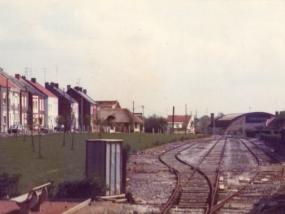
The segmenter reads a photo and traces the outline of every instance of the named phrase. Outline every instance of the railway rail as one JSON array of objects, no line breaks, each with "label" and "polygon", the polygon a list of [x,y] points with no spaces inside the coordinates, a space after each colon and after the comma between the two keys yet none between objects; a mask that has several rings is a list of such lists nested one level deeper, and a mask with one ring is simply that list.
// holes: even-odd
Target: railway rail
[{"label": "railway rail", "polygon": [[[176,174],[177,180],[176,188],[174,189],[173,193],[166,204],[162,208],[162,213],[168,213],[173,206],[177,204],[175,212],[185,211],[189,212],[204,213],[209,213],[213,204],[214,204],[215,195],[217,191],[217,181],[219,178],[220,166],[226,141],[225,139],[218,139],[207,149],[206,153],[203,153],[199,160],[192,164],[187,161],[180,158],[181,152],[187,150],[191,149],[196,144],[177,150],[172,150],[166,152],[160,156],[161,161],[168,166],[170,170]],[[219,143],[220,141],[225,141],[221,149]],[[207,171],[200,169],[207,167]]]},{"label": "railway rail", "polygon": [[[229,142],[227,138],[220,138],[204,148],[199,148],[201,143],[184,144],[178,147],[166,151],[159,156],[160,161],[166,165],[171,172],[175,174],[177,179],[176,186],[168,201],[161,208],[161,213],[202,213],[206,214],[219,213],[248,213],[252,208],[261,198],[265,197],[270,193],[274,193],[278,189],[283,171],[279,167],[271,168],[267,166],[271,163],[279,164],[278,160],[272,155],[252,141],[247,139],[236,139]],[[253,169],[249,168],[245,172],[241,164],[239,171],[234,169],[227,171],[224,167],[225,150],[228,143],[229,147],[234,141],[239,149],[241,153],[246,153],[247,158],[253,159],[251,161],[255,163]],[[230,184],[225,181],[226,175],[231,173],[235,176],[247,174],[247,179],[243,180],[240,184],[232,189]],[[194,150],[201,149],[199,158],[194,161],[183,158],[182,152]],[[229,190],[224,186],[230,187]],[[228,157],[230,154],[226,154]]]}]

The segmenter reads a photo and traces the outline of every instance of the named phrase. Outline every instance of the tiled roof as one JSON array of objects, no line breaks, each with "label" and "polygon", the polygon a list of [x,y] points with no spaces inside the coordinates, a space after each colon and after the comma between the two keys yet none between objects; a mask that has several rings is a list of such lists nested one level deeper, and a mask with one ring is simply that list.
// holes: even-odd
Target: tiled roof
[{"label": "tiled roof", "polygon": [[[0,86],[5,87],[7,87],[7,83],[8,85],[8,87],[12,88],[20,88],[10,80],[11,76],[9,76],[6,72],[5,73],[1,67],[0,69]],[[7,80],[8,78],[8,82]]]},{"label": "tiled roof", "polygon": [[[183,115],[174,115],[174,122],[180,122],[185,123],[186,121],[188,122],[191,118],[191,116]],[[168,123],[172,123],[172,115],[168,115],[167,121]]]},{"label": "tiled roof", "polygon": [[33,82],[29,80],[26,80],[28,83],[32,85],[37,89],[44,94],[49,97],[55,97],[56,99],[56,96],[51,92],[43,86],[36,82]]},{"label": "tiled roof", "polygon": [[23,86],[28,91],[32,94],[37,95],[42,97],[46,97],[46,95],[44,94],[32,85],[27,82],[28,81],[22,78],[18,79],[18,80]]},{"label": "tiled roof", "polygon": [[49,86],[51,87],[56,91],[55,96],[57,92],[60,96],[61,96],[68,100],[68,101],[73,103],[77,103],[78,102],[74,99],[68,94],[61,89],[54,86]]},{"label": "tiled roof", "polygon": [[79,91],[75,89],[71,88],[71,89],[77,93],[86,100],[90,103],[92,104],[96,104],[96,102],[89,96],[81,91]]},{"label": "tiled roof", "polygon": [[7,82],[7,78],[6,78],[1,75],[0,76],[0,86],[5,87],[7,87],[7,83],[8,85],[8,87],[12,88],[18,88],[16,85],[9,80]]}]

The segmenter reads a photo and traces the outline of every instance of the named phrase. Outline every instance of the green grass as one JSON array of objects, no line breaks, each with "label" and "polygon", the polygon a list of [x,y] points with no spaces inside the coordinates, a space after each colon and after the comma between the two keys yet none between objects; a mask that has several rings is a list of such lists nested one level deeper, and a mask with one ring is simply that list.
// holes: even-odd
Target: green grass
[{"label": "green grass", "polygon": [[[38,159],[38,136],[34,136],[35,142],[36,152],[32,151],[31,141],[30,137],[26,137],[25,142],[23,137],[13,137],[1,138],[0,145],[0,173],[5,172],[11,174],[21,174],[21,177],[19,186],[20,192],[25,192],[34,186],[41,184],[48,181],[54,181],[56,184],[60,182],[84,178],[85,160],[85,139],[98,138],[97,134],[88,134],[75,134],[75,149],[71,151],[71,135],[66,136],[66,143],[65,147],[62,146],[63,134],[55,134],[42,136],[42,149],[43,159]],[[123,139],[125,145],[130,145],[131,151],[133,152],[155,146],[162,143],[165,143],[180,139],[184,135],[180,134],[173,135],[167,134],[103,134],[102,138],[110,138]],[[188,138],[195,138],[200,136],[194,135],[187,135]]]}]

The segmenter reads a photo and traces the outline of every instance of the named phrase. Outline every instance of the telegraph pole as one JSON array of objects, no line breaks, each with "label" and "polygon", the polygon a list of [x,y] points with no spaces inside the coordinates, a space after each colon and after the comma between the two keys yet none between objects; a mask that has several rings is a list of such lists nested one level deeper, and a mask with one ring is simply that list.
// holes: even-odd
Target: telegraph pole
[{"label": "telegraph pole", "polygon": [[187,104],[185,104],[185,136],[187,132],[187,128],[188,124],[187,123],[188,119],[188,115],[186,114],[188,114],[187,109]]},{"label": "telegraph pole", "polygon": [[135,101],[133,101],[132,106],[132,117],[133,115],[132,122],[132,127],[134,133],[135,127],[134,117],[135,109]]},{"label": "telegraph pole", "polygon": [[144,105],[140,106],[142,107],[142,115],[144,118]]},{"label": "telegraph pole", "polygon": [[175,106],[173,106],[172,113],[172,133],[174,133],[174,122],[175,110]]}]

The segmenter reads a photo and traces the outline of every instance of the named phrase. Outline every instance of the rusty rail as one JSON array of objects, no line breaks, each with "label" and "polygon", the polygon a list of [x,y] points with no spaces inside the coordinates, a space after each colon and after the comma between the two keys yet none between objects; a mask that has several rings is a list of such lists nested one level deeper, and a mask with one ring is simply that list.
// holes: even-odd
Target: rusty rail
[{"label": "rusty rail", "polygon": [[259,174],[258,168],[260,165],[260,161],[256,154],[241,140],[240,141],[247,149],[252,155],[256,161],[257,163],[257,168],[255,174],[250,180],[247,185],[245,185],[236,192],[230,195],[220,202],[220,203],[213,207],[213,208],[210,213],[210,214],[214,214],[215,213],[219,210],[234,197],[238,195],[244,190],[256,179]]},{"label": "rusty rail", "polygon": [[[178,171],[165,162],[162,158],[162,156],[171,151],[179,148],[186,145],[188,143],[184,143],[184,144],[178,146],[174,148],[172,148],[166,151],[159,155],[159,161],[168,167],[169,171],[175,174],[177,182],[176,181],[176,185],[171,195],[168,200],[160,209],[162,214],[167,214],[174,204],[179,198],[181,190],[181,179],[179,175]],[[193,146],[194,144],[191,145],[185,148],[186,149],[187,149]]]}]

